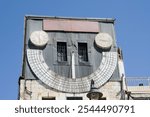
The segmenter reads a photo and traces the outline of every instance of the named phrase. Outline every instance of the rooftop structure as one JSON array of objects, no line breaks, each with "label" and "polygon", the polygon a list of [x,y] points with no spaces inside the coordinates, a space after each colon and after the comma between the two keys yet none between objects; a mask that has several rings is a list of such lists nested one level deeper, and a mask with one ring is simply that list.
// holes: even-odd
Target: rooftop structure
[{"label": "rooftop structure", "polygon": [[120,48],[118,48],[116,41],[114,25],[114,19],[108,18],[74,18],[58,17],[36,16],[25,16],[24,42],[23,61],[22,70],[22,74],[19,80],[19,94],[18,99],[23,100],[30,100],[40,99],[54,100],[52,99],[61,100],[87,100],[89,96],[94,93],[89,93],[89,91],[93,91],[100,94],[100,99],[129,99],[129,96],[131,96],[131,87],[129,91],[129,89],[125,74],[124,67],[122,52]]}]

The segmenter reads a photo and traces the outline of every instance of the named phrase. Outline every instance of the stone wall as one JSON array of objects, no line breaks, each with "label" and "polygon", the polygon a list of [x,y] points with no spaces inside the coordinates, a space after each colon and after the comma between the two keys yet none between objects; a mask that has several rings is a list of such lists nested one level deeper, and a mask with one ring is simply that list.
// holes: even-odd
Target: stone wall
[{"label": "stone wall", "polygon": [[[89,92],[85,93],[77,93],[79,94],[66,93],[55,91],[54,89],[50,89],[48,86],[44,85],[41,81],[37,80],[22,80],[24,79],[20,80],[20,84],[19,89],[20,87],[19,98],[21,100],[42,100],[42,97],[46,98],[51,97],[55,97],[56,100],[66,100],[66,97],[82,97],[84,101],[85,100],[88,100],[88,97],[87,99],[86,94]],[[99,91],[103,93],[103,97],[107,99],[108,100],[119,100],[121,97],[121,87],[120,82],[107,82],[106,84],[99,89]]]}]

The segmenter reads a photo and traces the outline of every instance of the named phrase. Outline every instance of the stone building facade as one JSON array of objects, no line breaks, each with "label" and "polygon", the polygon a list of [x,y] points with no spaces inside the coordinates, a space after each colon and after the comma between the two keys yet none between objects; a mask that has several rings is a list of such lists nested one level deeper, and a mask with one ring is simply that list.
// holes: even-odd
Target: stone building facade
[{"label": "stone building facade", "polygon": [[18,99],[23,100],[88,100],[87,94],[90,92],[93,86],[101,95],[100,100],[115,100],[126,99],[129,93],[127,90],[127,86],[125,83],[125,76],[122,52],[118,47],[116,43],[115,31],[114,26],[114,19],[88,18],[69,18],[61,17],[25,16],[24,41],[23,59],[22,70],[22,74],[19,79],[19,92]]}]

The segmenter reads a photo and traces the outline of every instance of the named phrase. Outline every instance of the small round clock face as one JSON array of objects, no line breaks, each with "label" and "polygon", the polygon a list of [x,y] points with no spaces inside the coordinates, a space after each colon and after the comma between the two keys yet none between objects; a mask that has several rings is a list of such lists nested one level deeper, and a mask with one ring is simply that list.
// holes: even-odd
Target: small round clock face
[{"label": "small round clock face", "polygon": [[47,44],[48,40],[48,34],[46,32],[42,31],[35,31],[31,33],[30,40],[34,45],[39,46],[43,46]]},{"label": "small round clock face", "polygon": [[107,33],[100,33],[96,35],[95,40],[97,46],[101,48],[106,49],[110,48],[112,45],[112,37]]}]

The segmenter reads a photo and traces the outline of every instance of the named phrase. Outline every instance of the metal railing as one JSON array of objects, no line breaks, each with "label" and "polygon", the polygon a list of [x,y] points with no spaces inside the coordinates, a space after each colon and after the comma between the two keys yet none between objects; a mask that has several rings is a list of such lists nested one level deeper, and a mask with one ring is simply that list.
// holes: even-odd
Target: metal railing
[{"label": "metal railing", "polygon": [[150,77],[128,77],[127,76],[126,81],[127,86],[150,86]]}]

